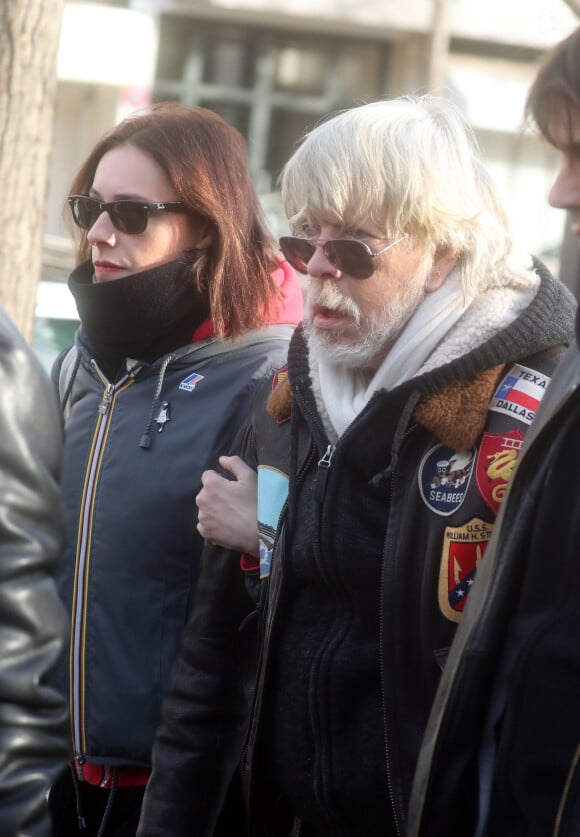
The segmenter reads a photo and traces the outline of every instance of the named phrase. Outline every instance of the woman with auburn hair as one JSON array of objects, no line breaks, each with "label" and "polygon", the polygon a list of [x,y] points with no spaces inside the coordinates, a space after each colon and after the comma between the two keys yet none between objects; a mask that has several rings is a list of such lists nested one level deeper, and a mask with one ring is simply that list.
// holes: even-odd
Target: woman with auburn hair
[{"label": "woman with auburn hair", "polygon": [[216,114],[203,108],[165,103],[121,121],[98,142],[74,178],[68,202],[78,237],[78,263],[68,281],[81,319],[74,346],[61,353],[52,375],[59,391],[65,425],[65,450],[62,489],[68,525],[68,545],[60,576],[60,591],[71,615],[70,666],[62,666],[58,684],[70,694],[72,744],[70,763],[51,790],[50,801],[55,835],[135,835],[161,703],[194,590],[202,547],[194,502],[204,470],[215,466],[250,410],[259,386],[285,359],[288,341],[302,314],[302,289],[291,267],[279,257],[251,182],[243,137]]}]

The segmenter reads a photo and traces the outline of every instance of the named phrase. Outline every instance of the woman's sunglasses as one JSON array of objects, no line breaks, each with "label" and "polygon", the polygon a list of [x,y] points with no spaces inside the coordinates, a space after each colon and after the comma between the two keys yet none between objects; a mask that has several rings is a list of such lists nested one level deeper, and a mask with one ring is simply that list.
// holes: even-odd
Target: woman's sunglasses
[{"label": "woman's sunglasses", "polygon": [[314,240],[306,238],[291,236],[286,236],[279,239],[281,251],[288,262],[298,271],[304,274],[308,273],[308,263],[313,256],[317,246],[321,246],[327,259],[339,270],[356,279],[365,279],[370,277],[375,270],[374,259],[387,251],[403,240],[407,236],[403,236],[377,252],[372,252],[366,243],[355,239],[340,238],[325,240]]},{"label": "woman's sunglasses", "polygon": [[146,230],[150,213],[175,212],[185,213],[189,211],[182,202],[168,202],[146,203],[134,200],[121,200],[109,202],[103,202],[91,197],[82,195],[73,195],[67,198],[75,224],[84,230],[90,229],[103,212],[107,212],[114,227],[120,232],[133,235],[140,234]]}]

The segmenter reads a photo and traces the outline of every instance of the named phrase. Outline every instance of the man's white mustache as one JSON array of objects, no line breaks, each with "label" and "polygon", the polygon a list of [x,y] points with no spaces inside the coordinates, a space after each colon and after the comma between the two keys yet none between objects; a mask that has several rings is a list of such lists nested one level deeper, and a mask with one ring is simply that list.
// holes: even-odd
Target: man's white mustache
[{"label": "man's white mustache", "polygon": [[358,322],[360,318],[360,312],[355,303],[351,300],[342,296],[333,286],[322,286],[314,290],[311,286],[308,293],[308,304],[311,308],[315,306],[319,306],[329,310],[338,315],[348,316]]}]

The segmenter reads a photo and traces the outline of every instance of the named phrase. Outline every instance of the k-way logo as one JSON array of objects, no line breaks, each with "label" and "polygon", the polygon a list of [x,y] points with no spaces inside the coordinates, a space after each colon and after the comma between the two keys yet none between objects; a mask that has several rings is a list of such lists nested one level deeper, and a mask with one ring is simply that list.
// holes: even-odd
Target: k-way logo
[{"label": "k-way logo", "polygon": [[198,383],[204,379],[204,376],[197,373],[192,373],[184,379],[179,385],[179,389],[189,392],[193,391]]},{"label": "k-way logo", "polygon": [[550,378],[534,370],[516,363],[501,382],[491,401],[489,409],[504,414],[530,425],[550,381]]}]

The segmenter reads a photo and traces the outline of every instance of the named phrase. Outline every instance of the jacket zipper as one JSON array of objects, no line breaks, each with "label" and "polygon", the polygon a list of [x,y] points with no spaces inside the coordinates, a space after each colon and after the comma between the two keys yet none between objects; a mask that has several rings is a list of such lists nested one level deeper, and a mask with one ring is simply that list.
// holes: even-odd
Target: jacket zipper
[{"label": "jacket zipper", "polygon": [[[270,596],[270,578],[267,583],[266,608],[262,603],[262,596],[258,605],[261,610],[259,625],[261,639],[259,656],[256,669],[256,684],[245,738],[240,759],[240,769],[242,776],[246,776],[245,783],[246,797],[249,804],[247,813],[248,823],[251,819],[253,803],[253,787],[252,764],[248,762],[248,751],[255,743],[262,703],[268,658],[268,648],[277,606],[281,581],[278,582],[274,602]],[[313,432],[309,432],[310,439],[308,450],[296,473],[296,486],[298,486],[315,459],[316,445]],[[299,382],[293,385],[294,394],[301,402],[303,411],[308,416],[322,438],[327,437],[317,416],[301,396]],[[324,474],[321,478],[321,491],[324,496],[327,474],[334,452],[334,446],[327,443],[325,453],[319,461],[319,474]],[[282,508],[274,541],[278,563],[282,564],[280,540],[282,530],[287,513],[289,503],[287,498]],[[272,554],[272,567],[276,557]]]},{"label": "jacket zipper", "polygon": [[318,502],[322,503],[325,495],[328,477],[328,473],[331,466],[333,456],[336,449],[336,445],[328,444],[328,445],[324,454],[317,464],[318,471],[317,472],[315,490],[315,496]]},{"label": "jacket zipper", "polygon": [[[384,736],[387,785],[396,832],[399,837],[402,833],[398,810],[398,805],[395,799],[393,781],[390,761],[389,726],[387,719],[387,701],[384,681],[385,677],[383,669],[384,651],[384,568],[387,556],[387,547],[386,542],[383,552],[379,622],[379,640],[381,667],[381,674],[380,683],[384,717]],[[389,520],[390,517],[395,485],[395,467],[391,471],[389,506]],[[405,439],[416,429],[417,425],[415,424],[406,430],[401,439],[398,450],[400,450]],[[387,533],[389,530],[389,521],[387,519]]]},{"label": "jacket zipper", "polygon": [[[314,487],[314,496],[318,506],[314,511],[314,524],[312,534],[312,550],[317,571],[323,583],[331,586],[331,578],[334,574],[332,568],[333,561],[325,561],[323,547],[324,539],[323,535],[325,513],[324,504],[332,462],[336,449],[334,444],[329,442],[323,455],[318,461]],[[344,833],[338,812],[336,795],[327,785],[323,778],[324,766],[328,764],[328,742],[323,727],[319,720],[313,718],[313,736],[314,764],[316,768],[313,772],[313,793],[325,815],[333,833],[339,837],[343,837]],[[343,639],[345,634],[342,628],[331,636],[326,635],[318,650],[325,660],[334,659],[337,638]],[[314,673],[317,693],[325,680],[318,671]]]},{"label": "jacket zipper", "polygon": [[[246,774],[246,785],[247,799],[249,803],[247,815],[250,821],[253,802],[253,775],[248,771],[251,766],[248,762],[248,749],[255,744],[262,703],[266,668],[268,660],[268,648],[272,627],[272,621],[277,605],[280,586],[278,585],[275,602],[270,600],[270,580],[267,580],[267,609],[262,603],[262,595],[257,606],[261,610],[258,628],[261,636],[260,650],[256,668],[256,686],[252,703],[247,730],[240,758],[240,769],[242,776]],[[276,551],[279,564],[282,560],[280,554],[280,539],[288,507],[288,499],[286,499],[280,514],[274,541],[277,547]],[[315,447],[311,439],[309,450],[297,472],[296,483],[298,484],[313,462]],[[274,561],[274,553],[272,559],[272,566]]]},{"label": "jacket zipper", "polygon": [[86,608],[93,508],[101,462],[112,411],[113,400],[117,393],[131,385],[140,367],[136,368],[126,375],[116,384],[111,384],[101,372],[93,359],[91,365],[102,383],[104,388],[98,411],[97,421],[92,441],[90,457],[85,475],[77,535],[72,609],[70,665],[71,719],[73,750],[82,775],[82,765],[85,760],[83,755],[86,748],[84,724],[84,651]]}]

